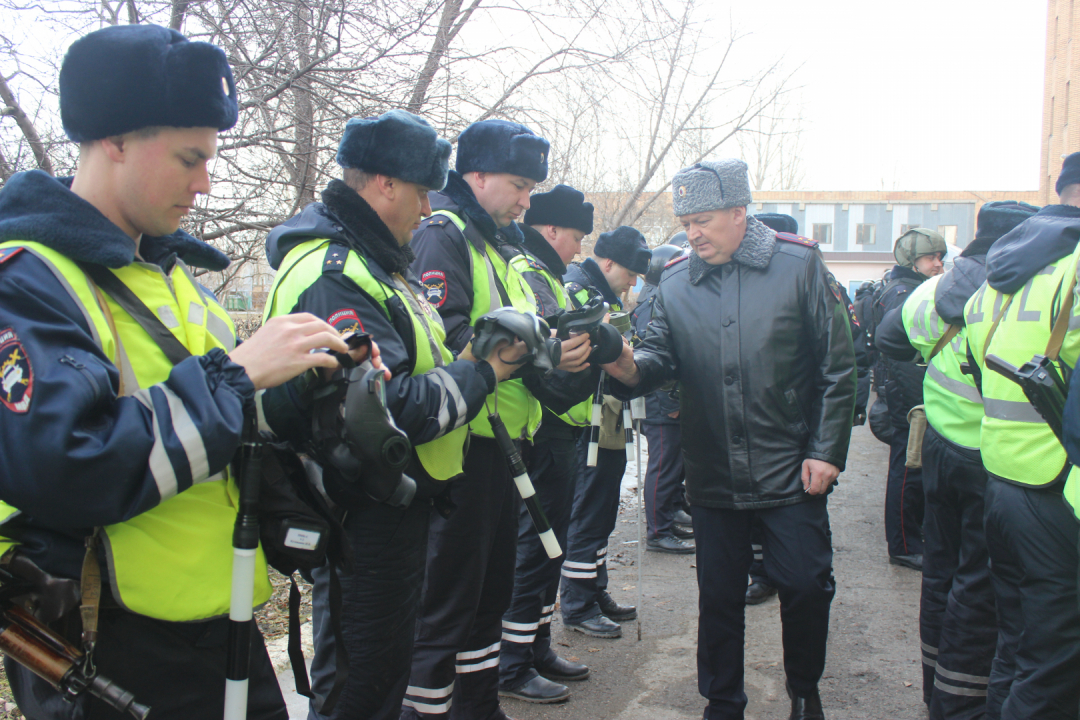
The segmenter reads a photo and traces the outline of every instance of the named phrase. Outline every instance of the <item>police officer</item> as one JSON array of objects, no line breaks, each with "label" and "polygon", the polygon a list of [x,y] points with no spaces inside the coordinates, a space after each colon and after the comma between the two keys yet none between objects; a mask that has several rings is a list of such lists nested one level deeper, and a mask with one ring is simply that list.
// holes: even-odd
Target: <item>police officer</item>
[{"label": "police officer", "polygon": [[974,379],[961,367],[968,360],[962,307],[986,279],[986,255],[995,241],[1039,210],[1035,207],[1013,201],[984,203],[978,214],[976,234],[946,274],[935,276],[912,291],[902,306],[887,313],[877,330],[878,346],[891,358],[902,362],[916,360],[927,363],[923,392],[927,426],[922,451],[922,475],[926,501],[920,632],[923,661],[923,695],[934,720],[977,717],[986,711],[986,688],[997,639],[997,621],[983,521],[986,475],[979,449],[983,403]]},{"label": "police officer", "polygon": [[[311,717],[397,718],[408,682],[416,617],[425,564],[431,500],[448,481],[461,475],[469,421],[479,413],[488,394],[517,368],[500,360],[500,350],[478,363],[467,346],[457,361],[444,344],[445,335],[437,311],[422,299],[423,289],[409,268],[413,256],[408,247],[414,229],[430,212],[427,192],[445,186],[450,147],[423,118],[397,109],[378,117],[348,121],[335,159],[343,169],[343,180],[331,180],[322,194],[322,202],[309,204],[300,214],[274,229],[267,239],[268,261],[278,272],[266,309],[267,317],[305,311],[328,320],[341,334],[362,329],[378,341],[384,362],[395,377],[386,385],[387,405],[398,426],[409,436],[415,448],[407,474],[418,483],[418,494],[407,507],[394,507],[366,499],[349,508],[344,525],[352,556],[352,568],[340,578],[342,607],[332,609],[331,568],[314,571],[315,655],[312,668],[316,698],[312,700]],[[347,680],[331,713],[318,713],[335,684],[337,652],[333,621],[339,617],[348,661]],[[290,439],[302,446],[308,423]],[[304,416],[299,407],[291,414]]]},{"label": "police officer", "polygon": [[[563,580],[560,605],[564,626],[593,637],[616,638],[622,636],[619,622],[636,619],[636,607],[617,604],[607,590],[606,558],[608,539],[616,524],[622,477],[626,466],[625,435],[622,431],[622,402],[605,396],[603,410],[610,433],[601,428],[602,436],[595,467],[587,467],[589,435],[582,435],[578,444],[578,470],[566,553],[562,569]],[[634,285],[637,276],[647,272],[651,255],[643,234],[628,225],[599,235],[593,249],[593,256],[570,266],[564,278],[566,289],[575,306],[580,306],[598,294],[610,307],[611,312],[621,312],[620,296]]]},{"label": "police officer", "polygon": [[965,305],[968,341],[968,360],[977,369],[985,411],[980,434],[981,457],[988,475],[985,492],[985,528],[999,624],[998,645],[987,688],[987,718],[1014,720],[1021,718],[1078,718],[1080,691],[1076,673],[1080,663],[1080,614],[1077,591],[1079,525],[1072,509],[1063,498],[1063,488],[1076,482],[1077,471],[1068,463],[1065,450],[1015,382],[986,367],[991,355],[1019,367],[1037,354],[1047,356],[1056,321],[1061,317],[1056,343],[1062,343],[1060,357],[1067,367],[1075,366],[1080,350],[1080,334],[1061,332],[1079,321],[1076,302],[1067,316],[1063,308],[1075,275],[1077,238],[1080,234],[1080,153],[1066,158],[1056,189],[1062,204],[1046,206],[993,245],[986,257],[986,281]]},{"label": "police officer", "polygon": [[[567,699],[571,691],[559,681],[580,681],[589,678],[588,666],[559,657],[552,648],[550,627],[559,586],[561,558],[548,558],[525,507],[520,512],[513,600],[503,619],[503,646],[500,658],[500,694],[529,702],[548,703]],[[533,290],[539,315],[554,318],[571,307],[561,280],[567,264],[581,249],[582,239],[593,231],[593,204],[584,201],[584,193],[561,183],[548,192],[532,195],[522,224],[523,244],[503,246],[502,252]],[[597,366],[584,373],[568,374],[579,390],[574,396],[582,401],[568,408],[568,402],[554,404],[545,396],[542,423],[527,454],[528,471],[560,546],[565,549],[570,516],[577,459],[576,441],[589,421],[589,399],[601,372]]]},{"label": "police officer", "polygon": [[[842,284],[836,283],[835,287],[840,291],[842,303],[848,310],[855,355],[857,372],[857,387],[855,413],[852,425],[863,425],[866,419],[866,408],[869,396],[871,359],[866,346],[865,333],[857,317],[854,306]],[[756,519],[751,524],[751,539],[754,561],[750,569],[750,576],[746,596],[746,603],[753,605],[760,604],[777,593],[777,589],[770,581],[765,570],[763,555],[764,537],[765,530],[761,522]],[[760,213],[753,216],[778,233],[787,233],[805,242],[810,240],[798,235],[798,222],[790,215],[778,213]]]},{"label": "police officer", "polygon": [[[692,529],[686,530],[674,522],[677,502],[682,492],[684,474],[681,453],[681,434],[678,400],[670,388],[656,391],[645,398],[646,413],[640,427],[648,443],[648,461],[644,479],[644,494],[647,531],[646,550],[679,554],[694,553],[694,545],[683,538],[693,538]],[[656,288],[666,265],[683,254],[683,250],[670,243],[652,250],[649,268],[644,277],[646,284],[631,315],[636,337],[643,337],[652,316],[652,306],[656,296]]]},{"label": "police officer", "polygon": [[[890,563],[917,570],[922,570],[924,497],[920,469],[906,467],[909,427],[907,416],[912,407],[922,404],[922,385],[924,369],[914,362],[899,362],[884,356],[882,364],[886,370],[885,391],[892,430],[885,502],[885,525]],[[914,227],[899,238],[893,248],[897,263],[890,272],[880,295],[874,305],[874,327],[878,327],[887,313],[903,304],[909,292],[923,283],[927,278],[942,274],[944,269],[942,261],[947,249],[944,239],[937,231]]]},{"label": "police officer", "polygon": [[[432,515],[427,566],[410,680],[403,703],[402,718],[430,717],[499,720],[505,717],[498,700],[498,675],[503,613],[508,609],[512,596],[520,504],[506,461],[493,437],[487,413],[497,409],[513,439],[532,439],[541,419],[541,405],[520,378],[503,382],[485,401],[485,409],[470,425],[470,445],[463,464],[464,477],[449,488],[451,509],[447,517]],[[528,209],[530,191],[547,176],[548,142],[520,124],[491,119],[468,126],[459,138],[455,171],[450,171],[444,191],[429,193],[433,215],[422,222],[411,243],[417,257],[413,266],[423,284],[426,298],[437,309],[444,322],[448,348],[461,351],[471,340],[473,322],[492,310],[507,305],[528,313],[536,310],[531,288],[499,253],[498,248],[508,242],[519,243],[522,237],[514,221]],[[563,344],[562,370],[579,370],[588,354],[588,337],[582,336]]]},{"label": "police officer", "polygon": [[[313,367],[337,367],[336,360],[314,348],[348,349],[331,326],[310,315],[278,318],[237,347],[229,315],[193,277],[191,267],[222,271],[229,261],[220,252],[177,229],[199,196],[209,191],[207,164],[216,153],[217,135],[237,122],[237,95],[224,52],[153,24],[107,27],[75,41],[64,58],[59,80],[61,113],[67,136],[80,147],[75,178],[55,179],[40,170],[17,174],[0,190],[0,364],[3,368],[0,420],[0,496],[3,500],[3,563],[13,572],[62,592],[77,605],[82,567],[100,566],[102,583],[89,574],[81,593],[89,608],[100,589],[94,665],[161,718],[221,717],[224,701],[227,633],[237,489],[229,470],[247,412],[253,414],[261,392]],[[6,661],[9,682],[24,715],[33,718],[120,717],[102,703],[84,694],[73,705],[29,670]],[[248,717],[284,720],[288,714],[258,630],[252,636]],[[79,612],[44,591],[41,619],[64,629],[78,645]],[[253,602],[266,603],[271,591],[261,550]]]},{"label": "police officer", "polygon": [[845,462],[855,399],[855,366],[848,313],[813,241],[783,238],[745,212],[752,201],[745,162],[733,160],[706,161],[680,171],[672,180],[674,212],[680,217],[695,252],[670,266],[661,278],[652,320],[641,347],[604,367],[618,396],[645,394],[676,377],[679,381],[684,458],[695,533],[700,603],[698,663],[699,687],[708,700],[704,719],[742,718],[747,701],[743,686],[745,580],[751,561],[749,522],[757,515],[765,527],[765,565],[779,591],[791,720],[824,719],[817,684],[825,664],[829,609],[835,591],[826,496]]}]

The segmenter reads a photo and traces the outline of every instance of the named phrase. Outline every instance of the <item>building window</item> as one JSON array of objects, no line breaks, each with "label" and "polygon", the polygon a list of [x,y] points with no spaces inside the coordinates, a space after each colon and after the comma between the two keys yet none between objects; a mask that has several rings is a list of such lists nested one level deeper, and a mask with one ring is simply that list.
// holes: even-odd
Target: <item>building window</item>
[{"label": "building window", "polygon": [[900,235],[902,236],[911,230],[920,227],[918,224],[901,224],[901,231]]},{"label": "building window", "polygon": [[958,226],[956,225],[937,225],[937,230],[945,239],[946,243],[955,245],[956,242]]},{"label": "building window", "polygon": [[856,225],[856,244],[868,245],[872,245],[876,243],[876,225],[860,223]]},{"label": "building window", "polygon": [[832,245],[832,223],[815,223],[812,227],[813,239],[823,245]]}]

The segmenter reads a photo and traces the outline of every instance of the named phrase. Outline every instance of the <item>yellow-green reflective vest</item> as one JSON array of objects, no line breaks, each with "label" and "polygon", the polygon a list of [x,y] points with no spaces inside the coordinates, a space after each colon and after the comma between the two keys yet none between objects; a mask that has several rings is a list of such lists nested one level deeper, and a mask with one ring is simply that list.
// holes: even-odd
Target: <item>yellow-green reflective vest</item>
[{"label": "yellow-green reflective vest", "polygon": [[[427,301],[416,296],[403,279],[391,285],[373,276],[365,259],[350,249],[342,272],[371,297],[377,300],[388,321],[393,322],[386,302],[393,296],[397,296],[408,311],[414,335],[416,351],[412,376],[418,376],[453,361],[453,354],[445,347],[445,331],[440,317]],[[294,247],[287,255],[279,268],[264,313],[264,320],[293,312],[300,297],[322,274],[326,249],[331,241],[327,239],[314,239]],[[414,447],[425,470],[434,479],[444,481],[461,475],[464,450],[468,435],[468,426],[463,426],[426,443]]]},{"label": "yellow-green reflective vest", "polygon": [[[238,491],[227,470],[209,478],[192,468],[195,484],[180,494],[164,492],[161,504],[125,522],[105,527],[103,535],[109,580],[115,600],[132,612],[167,621],[196,621],[224,615],[229,611],[232,563],[232,533],[237,513]],[[69,293],[82,312],[100,347],[121,372],[125,395],[148,396],[150,386],[166,381],[173,366],[158,345],[126,311],[105,295],[117,331],[115,339],[88,278],[70,258],[38,243],[14,241],[0,244],[0,248],[22,246],[45,263]],[[202,355],[217,347],[229,352],[235,344],[235,330],[227,313],[200,289],[185,265],[178,260],[168,276],[157,265],[135,262],[112,272],[131,289],[193,355]],[[267,601],[272,593],[261,546],[257,554],[254,601],[257,606]],[[10,516],[11,506],[0,507],[0,517]]]},{"label": "yellow-green reflective vest", "polygon": [[[473,291],[473,299],[469,324],[474,325],[479,318],[503,305],[496,284],[496,276],[506,291],[513,307],[519,311],[536,313],[534,294],[522,275],[516,270],[485,241],[483,254],[466,237],[466,243],[469,249]],[[486,399],[485,408],[470,424],[470,431],[478,436],[494,437],[486,415],[496,409],[496,392],[498,411],[512,438],[526,436],[531,440],[542,419],[542,409],[540,404],[525,387],[521,379],[500,382],[495,392]],[[448,217],[464,235],[466,224],[462,218],[447,210],[439,210],[433,214]]]},{"label": "yellow-green reflective vest", "polygon": [[949,326],[937,314],[935,302],[936,287],[943,276],[939,275],[928,280],[912,290],[902,307],[902,320],[910,342],[928,363],[923,389],[926,418],[930,425],[946,439],[960,446],[978,450],[983,412],[982,398],[973,378],[961,371],[960,364],[966,361],[967,345],[963,329],[930,361],[929,355]]},{"label": "yellow-green reflective vest", "polygon": [[[569,302],[569,298],[566,290],[558,279],[545,272],[534,269],[530,266],[528,258],[524,255],[517,255],[511,261],[511,266],[523,275],[527,272],[532,272],[541,276],[550,287],[560,309],[565,310]],[[566,412],[556,416],[568,424],[579,427],[590,426],[592,398],[589,398],[571,408]]]},{"label": "yellow-green reflective vest", "polygon": [[[1001,312],[1010,298],[984,284],[965,305],[966,331],[971,352],[981,371],[984,412],[980,441],[983,463],[989,473],[1017,484],[1036,487],[1047,485],[1060,476],[1066,464],[1065,450],[1041,417],[1030,404],[1018,385],[1000,374],[986,368],[984,359],[987,354],[992,354],[1015,366],[1021,366],[1035,355],[1045,353],[1054,320],[1062,305],[1061,295],[1076,264],[1076,256],[1063,258],[1043,268],[1015,293],[1006,311]],[[1060,358],[1070,366],[1075,364],[1080,348],[1080,333],[1072,332],[1066,334]],[[984,343],[995,320],[1001,314],[1001,319],[988,347]],[[1074,468],[1069,476],[1078,474]]]},{"label": "yellow-green reflective vest", "polygon": [[1080,474],[1071,472],[1064,489],[1064,497],[1073,510],[1078,519],[1080,519]]}]

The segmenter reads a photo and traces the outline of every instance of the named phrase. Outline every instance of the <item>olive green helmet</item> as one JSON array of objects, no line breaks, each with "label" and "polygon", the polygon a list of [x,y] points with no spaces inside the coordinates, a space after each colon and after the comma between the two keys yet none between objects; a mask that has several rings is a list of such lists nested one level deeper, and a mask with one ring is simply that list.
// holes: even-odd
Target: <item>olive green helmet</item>
[{"label": "olive green helmet", "polygon": [[939,233],[931,229],[918,227],[910,229],[897,240],[894,249],[894,255],[898,264],[904,268],[913,269],[916,258],[940,253],[943,258],[948,250],[944,237]]}]

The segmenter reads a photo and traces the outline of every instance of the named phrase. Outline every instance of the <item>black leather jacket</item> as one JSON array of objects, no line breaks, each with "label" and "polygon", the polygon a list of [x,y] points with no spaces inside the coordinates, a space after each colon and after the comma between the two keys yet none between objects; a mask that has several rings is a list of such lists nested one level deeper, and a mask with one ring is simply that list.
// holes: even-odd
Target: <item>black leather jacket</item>
[{"label": "black leather jacket", "polygon": [[633,389],[612,381],[613,393],[621,397],[646,395],[675,377],[681,382],[680,405],[687,492],[691,503],[707,507],[750,509],[790,505],[810,499],[800,482],[803,459],[820,459],[844,469],[849,441],[856,393],[855,360],[847,311],[838,300],[839,293],[816,248],[776,239],[775,232],[748,216],[746,237],[730,263],[711,267],[694,255],[669,267],[662,276],[650,326],[635,356],[642,381]]}]

